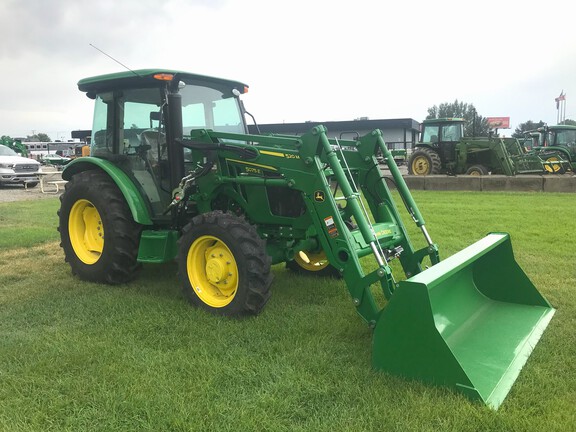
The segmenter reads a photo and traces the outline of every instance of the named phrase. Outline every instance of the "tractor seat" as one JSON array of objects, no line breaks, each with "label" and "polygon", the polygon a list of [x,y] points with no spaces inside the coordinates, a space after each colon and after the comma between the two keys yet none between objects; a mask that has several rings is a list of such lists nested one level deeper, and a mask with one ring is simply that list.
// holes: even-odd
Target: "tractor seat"
[{"label": "tractor seat", "polygon": [[140,134],[140,140],[143,146],[148,146],[149,150],[148,155],[149,158],[154,161],[158,161],[160,155],[161,159],[165,156],[166,146],[166,138],[165,134],[156,130],[151,129],[145,130]]}]

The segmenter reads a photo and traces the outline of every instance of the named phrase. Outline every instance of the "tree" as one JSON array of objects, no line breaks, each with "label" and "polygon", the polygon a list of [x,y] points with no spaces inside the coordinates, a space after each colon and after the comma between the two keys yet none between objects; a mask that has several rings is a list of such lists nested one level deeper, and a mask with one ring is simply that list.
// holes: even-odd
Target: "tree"
[{"label": "tree", "polygon": [[47,134],[43,133],[38,133],[36,134],[27,136],[26,141],[33,142],[51,142],[51,139]]},{"label": "tree", "polygon": [[541,120],[538,122],[534,122],[530,120],[527,121],[527,122],[519,124],[515,131],[512,135],[512,137],[516,138],[520,138],[524,137],[524,133],[530,131],[534,130],[545,125],[545,123]]},{"label": "tree", "polygon": [[477,114],[475,107],[471,104],[460,102],[456,99],[454,103],[443,103],[438,106],[435,105],[428,109],[428,114],[426,119],[447,118],[462,118],[466,120],[465,129],[465,136],[488,136],[489,130],[487,119]]},{"label": "tree", "polygon": [[559,124],[568,125],[576,126],[576,122],[575,120],[567,119],[562,122]]}]

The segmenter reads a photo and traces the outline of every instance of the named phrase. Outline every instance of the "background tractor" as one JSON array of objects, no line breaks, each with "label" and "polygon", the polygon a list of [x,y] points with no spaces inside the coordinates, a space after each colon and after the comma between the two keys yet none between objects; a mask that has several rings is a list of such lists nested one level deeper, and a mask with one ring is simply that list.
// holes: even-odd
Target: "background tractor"
[{"label": "background tractor", "polygon": [[534,154],[546,161],[545,168],[547,172],[562,174],[568,171],[574,172],[576,169],[576,126],[568,125],[553,125],[539,128],[531,133],[535,142],[540,145],[532,147],[530,154]]},{"label": "background tractor", "polygon": [[0,145],[3,145],[13,150],[19,155],[23,157],[27,158],[30,156],[28,150],[24,144],[22,144],[21,140],[17,139],[18,140],[14,140],[8,137],[7,137],[0,140]]},{"label": "background tractor", "polygon": [[[379,130],[349,142],[328,138],[322,125],[301,136],[246,134],[245,111],[239,96],[248,90],[244,83],[176,71],[147,69],[87,78],[77,84],[95,103],[90,156],[72,160],[63,171],[62,178],[68,180],[58,215],[62,249],[73,273],[84,280],[113,284],[125,283],[135,278],[141,265],[177,260],[179,278],[186,297],[192,304],[217,314],[232,316],[258,314],[271,296],[272,264],[289,263],[288,267],[310,275],[338,275],[344,281],[359,315],[374,333],[373,367],[403,376],[454,388],[495,408],[500,405],[555,312],[514,260],[510,238],[506,233],[493,233],[451,257],[440,261],[440,254]],[[410,216],[423,234],[425,247],[414,249],[376,157],[382,155]],[[405,274],[394,276],[391,263],[396,259]],[[374,284],[381,293],[371,291]]]},{"label": "background tractor", "polygon": [[488,137],[464,137],[464,119],[456,118],[444,118],[442,119],[430,119],[422,121],[422,128],[419,142],[414,148],[408,162],[408,172],[412,175],[423,175],[444,174],[457,175],[461,174],[472,175],[502,174],[512,176],[517,174],[540,173],[544,172],[543,161],[538,155],[526,155],[517,139],[511,138],[500,138],[492,135]]}]

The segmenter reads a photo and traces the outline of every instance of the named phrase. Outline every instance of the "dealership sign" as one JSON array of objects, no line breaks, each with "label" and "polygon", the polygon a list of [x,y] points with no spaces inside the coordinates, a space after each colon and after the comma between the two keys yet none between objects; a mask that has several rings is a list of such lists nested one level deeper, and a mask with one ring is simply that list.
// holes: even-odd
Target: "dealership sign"
[{"label": "dealership sign", "polygon": [[510,127],[510,117],[487,117],[487,120],[489,128],[494,129],[509,129]]}]

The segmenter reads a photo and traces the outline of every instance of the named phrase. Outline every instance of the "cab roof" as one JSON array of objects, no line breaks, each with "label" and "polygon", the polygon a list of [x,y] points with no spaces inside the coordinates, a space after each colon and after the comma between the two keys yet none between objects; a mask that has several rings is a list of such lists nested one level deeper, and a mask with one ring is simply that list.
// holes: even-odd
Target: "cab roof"
[{"label": "cab roof", "polygon": [[109,91],[127,88],[148,87],[158,86],[160,81],[183,81],[188,84],[202,84],[222,86],[230,88],[235,88],[241,93],[246,93],[249,86],[241,82],[191,73],[182,71],[167,69],[138,69],[140,70],[127,71],[84,78],[78,82],[78,87],[80,91],[93,94]]},{"label": "cab roof", "polygon": [[421,123],[426,124],[446,123],[451,122],[465,122],[465,119],[461,118],[435,118],[433,119],[426,119]]},{"label": "cab roof", "polygon": [[547,127],[550,130],[576,130],[576,126],[572,125],[551,125]]}]

